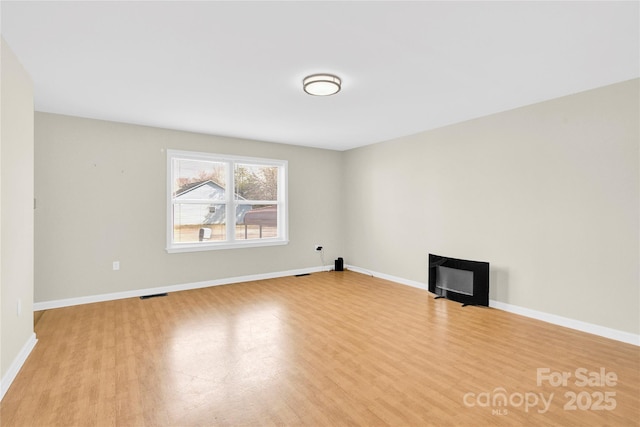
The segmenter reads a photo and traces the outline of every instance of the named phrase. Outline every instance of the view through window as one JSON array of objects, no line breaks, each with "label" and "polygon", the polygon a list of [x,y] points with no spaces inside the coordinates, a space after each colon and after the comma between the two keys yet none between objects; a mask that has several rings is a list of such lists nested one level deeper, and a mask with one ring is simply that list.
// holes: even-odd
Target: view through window
[{"label": "view through window", "polygon": [[267,159],[236,157],[204,153],[198,153],[169,150],[168,155],[169,180],[168,243],[168,252],[214,249],[242,246],[257,246],[287,243],[286,209],[286,161]]}]

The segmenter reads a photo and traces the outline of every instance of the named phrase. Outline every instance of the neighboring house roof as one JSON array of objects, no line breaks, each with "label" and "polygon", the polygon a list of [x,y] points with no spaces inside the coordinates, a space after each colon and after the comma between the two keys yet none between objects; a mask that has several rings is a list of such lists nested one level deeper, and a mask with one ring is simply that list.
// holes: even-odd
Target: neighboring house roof
[{"label": "neighboring house roof", "polygon": [[[205,180],[203,181],[199,181],[187,184],[179,188],[175,194],[176,198],[181,196],[187,193],[195,190],[205,185],[209,185],[215,187],[216,187],[224,192],[225,188],[221,185],[212,180]],[[236,193],[235,195],[237,200],[245,200],[245,197],[240,196]]]},{"label": "neighboring house roof", "polygon": [[203,181],[199,181],[187,184],[179,188],[175,194],[175,197],[178,197],[186,193],[194,190],[204,185],[210,184],[219,188],[224,191],[224,187],[211,180],[205,180]]}]

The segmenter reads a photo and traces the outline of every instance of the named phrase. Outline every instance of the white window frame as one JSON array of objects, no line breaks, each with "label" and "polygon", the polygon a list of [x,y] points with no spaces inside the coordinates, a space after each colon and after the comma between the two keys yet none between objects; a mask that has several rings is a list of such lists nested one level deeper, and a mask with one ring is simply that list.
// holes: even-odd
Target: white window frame
[{"label": "white window frame", "polygon": [[[213,250],[284,245],[288,244],[288,161],[282,160],[228,155],[177,150],[167,150],[167,238],[166,252],[171,253],[178,253]],[[174,226],[173,209],[174,204],[173,189],[173,159],[219,162],[227,163],[227,170],[225,198],[226,214],[226,231],[227,241],[210,241],[182,243],[173,241],[174,234],[173,230]],[[278,166],[278,200],[274,203],[268,203],[277,205],[277,222],[278,236],[271,238],[249,239],[236,240],[235,235],[236,207],[241,204],[260,204],[266,201],[235,200],[235,192],[234,171],[236,163],[263,166]]]}]

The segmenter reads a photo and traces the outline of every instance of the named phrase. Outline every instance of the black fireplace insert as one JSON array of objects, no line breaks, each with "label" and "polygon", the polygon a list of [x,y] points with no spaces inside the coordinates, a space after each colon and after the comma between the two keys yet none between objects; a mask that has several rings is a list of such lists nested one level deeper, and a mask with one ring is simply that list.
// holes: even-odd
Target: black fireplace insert
[{"label": "black fireplace insert", "polygon": [[446,257],[433,254],[429,254],[429,292],[434,293],[437,298],[446,298],[467,305],[472,305],[489,306],[489,270],[490,266],[488,262],[475,261]]}]

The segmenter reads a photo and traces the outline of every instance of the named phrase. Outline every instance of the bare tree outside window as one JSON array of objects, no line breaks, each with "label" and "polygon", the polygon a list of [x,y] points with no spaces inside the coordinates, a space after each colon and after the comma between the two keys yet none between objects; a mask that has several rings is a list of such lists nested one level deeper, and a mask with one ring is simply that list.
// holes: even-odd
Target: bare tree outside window
[{"label": "bare tree outside window", "polygon": [[271,166],[262,166],[241,164],[237,164],[235,171],[236,195],[247,200],[252,200],[273,201],[277,200],[278,182],[278,168]]}]

